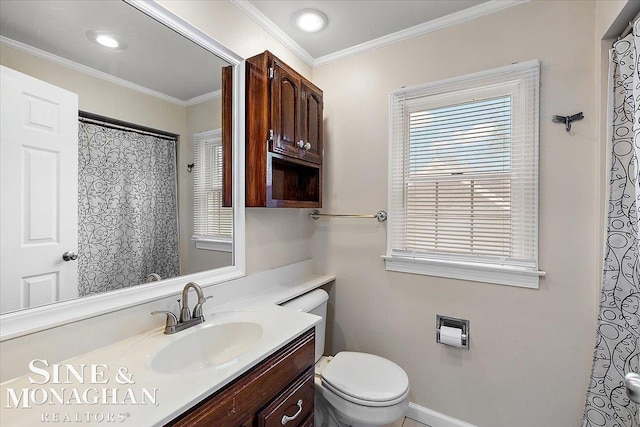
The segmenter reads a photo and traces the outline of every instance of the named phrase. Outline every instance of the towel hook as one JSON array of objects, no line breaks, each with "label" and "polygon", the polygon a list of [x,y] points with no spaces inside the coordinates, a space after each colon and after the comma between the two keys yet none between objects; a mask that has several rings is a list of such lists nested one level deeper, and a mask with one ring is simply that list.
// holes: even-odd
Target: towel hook
[{"label": "towel hook", "polygon": [[570,116],[566,116],[554,115],[553,118],[553,122],[560,123],[564,123],[565,125],[566,132],[570,132],[571,128],[571,124],[573,121],[582,120],[584,117],[583,112],[579,112],[579,113]]}]

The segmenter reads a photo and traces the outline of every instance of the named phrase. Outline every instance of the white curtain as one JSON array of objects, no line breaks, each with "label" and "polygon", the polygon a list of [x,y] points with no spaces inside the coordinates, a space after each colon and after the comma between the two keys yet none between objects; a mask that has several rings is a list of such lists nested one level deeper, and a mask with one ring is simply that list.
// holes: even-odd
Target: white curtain
[{"label": "white curtain", "polygon": [[640,372],[640,303],[639,220],[640,194],[638,161],[640,153],[640,70],[637,52],[640,42],[638,34],[638,21],[632,33],[616,43],[610,53],[610,81],[609,94],[611,137],[611,166],[609,203],[604,266],[593,367],[589,383],[582,427],[640,427],[639,406],[629,400],[625,392],[624,377],[627,372]]},{"label": "white curtain", "polygon": [[176,187],[176,141],[123,129],[109,127],[81,121],[79,128],[79,254],[78,262],[79,294],[83,296],[124,288],[145,282],[148,275],[156,273],[163,278],[179,276],[178,237]]}]

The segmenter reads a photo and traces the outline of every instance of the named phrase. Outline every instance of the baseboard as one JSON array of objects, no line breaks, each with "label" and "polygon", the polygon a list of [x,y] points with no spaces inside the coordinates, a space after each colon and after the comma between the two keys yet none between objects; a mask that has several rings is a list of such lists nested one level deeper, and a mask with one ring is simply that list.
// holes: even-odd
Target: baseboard
[{"label": "baseboard", "polygon": [[407,410],[405,416],[414,420],[432,427],[477,427],[473,425],[437,412],[410,402]]}]

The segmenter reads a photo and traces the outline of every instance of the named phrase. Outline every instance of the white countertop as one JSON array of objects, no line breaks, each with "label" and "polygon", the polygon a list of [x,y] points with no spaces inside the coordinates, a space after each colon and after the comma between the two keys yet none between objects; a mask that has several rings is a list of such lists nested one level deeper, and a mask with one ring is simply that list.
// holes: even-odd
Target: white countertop
[{"label": "white countertop", "polygon": [[[58,363],[60,369],[48,362],[36,361],[28,374],[0,384],[0,422],[2,426],[31,426],[49,423],[145,426],[163,425],[240,376],[261,361],[316,324],[321,318],[310,314],[295,311],[275,305],[334,280],[335,276],[311,274],[306,277],[280,281],[273,277],[250,296],[241,295],[209,310],[204,309],[205,323],[171,335],[164,335],[162,327]],[[155,372],[151,365],[152,358],[168,344],[216,325],[230,322],[251,322],[260,325],[262,333],[257,342],[239,356],[218,365],[171,374]],[[82,374],[80,380],[71,373],[68,383],[66,378],[69,367]],[[54,371],[60,372],[59,379],[54,377]]]}]

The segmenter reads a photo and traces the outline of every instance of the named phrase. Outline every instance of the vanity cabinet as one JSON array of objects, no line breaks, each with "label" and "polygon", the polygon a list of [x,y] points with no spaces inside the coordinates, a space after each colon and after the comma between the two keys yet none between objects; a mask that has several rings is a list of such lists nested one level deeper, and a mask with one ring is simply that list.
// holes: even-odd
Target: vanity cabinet
[{"label": "vanity cabinet", "polygon": [[246,207],[321,207],[322,168],[323,154],[323,95],[322,91],[268,51],[248,59],[246,63]]},{"label": "vanity cabinet", "polygon": [[296,427],[313,426],[314,390],[315,334],[313,327],[285,347],[263,361],[239,378],[166,425],[185,427],[201,426],[250,427],[264,427],[279,426]]}]

